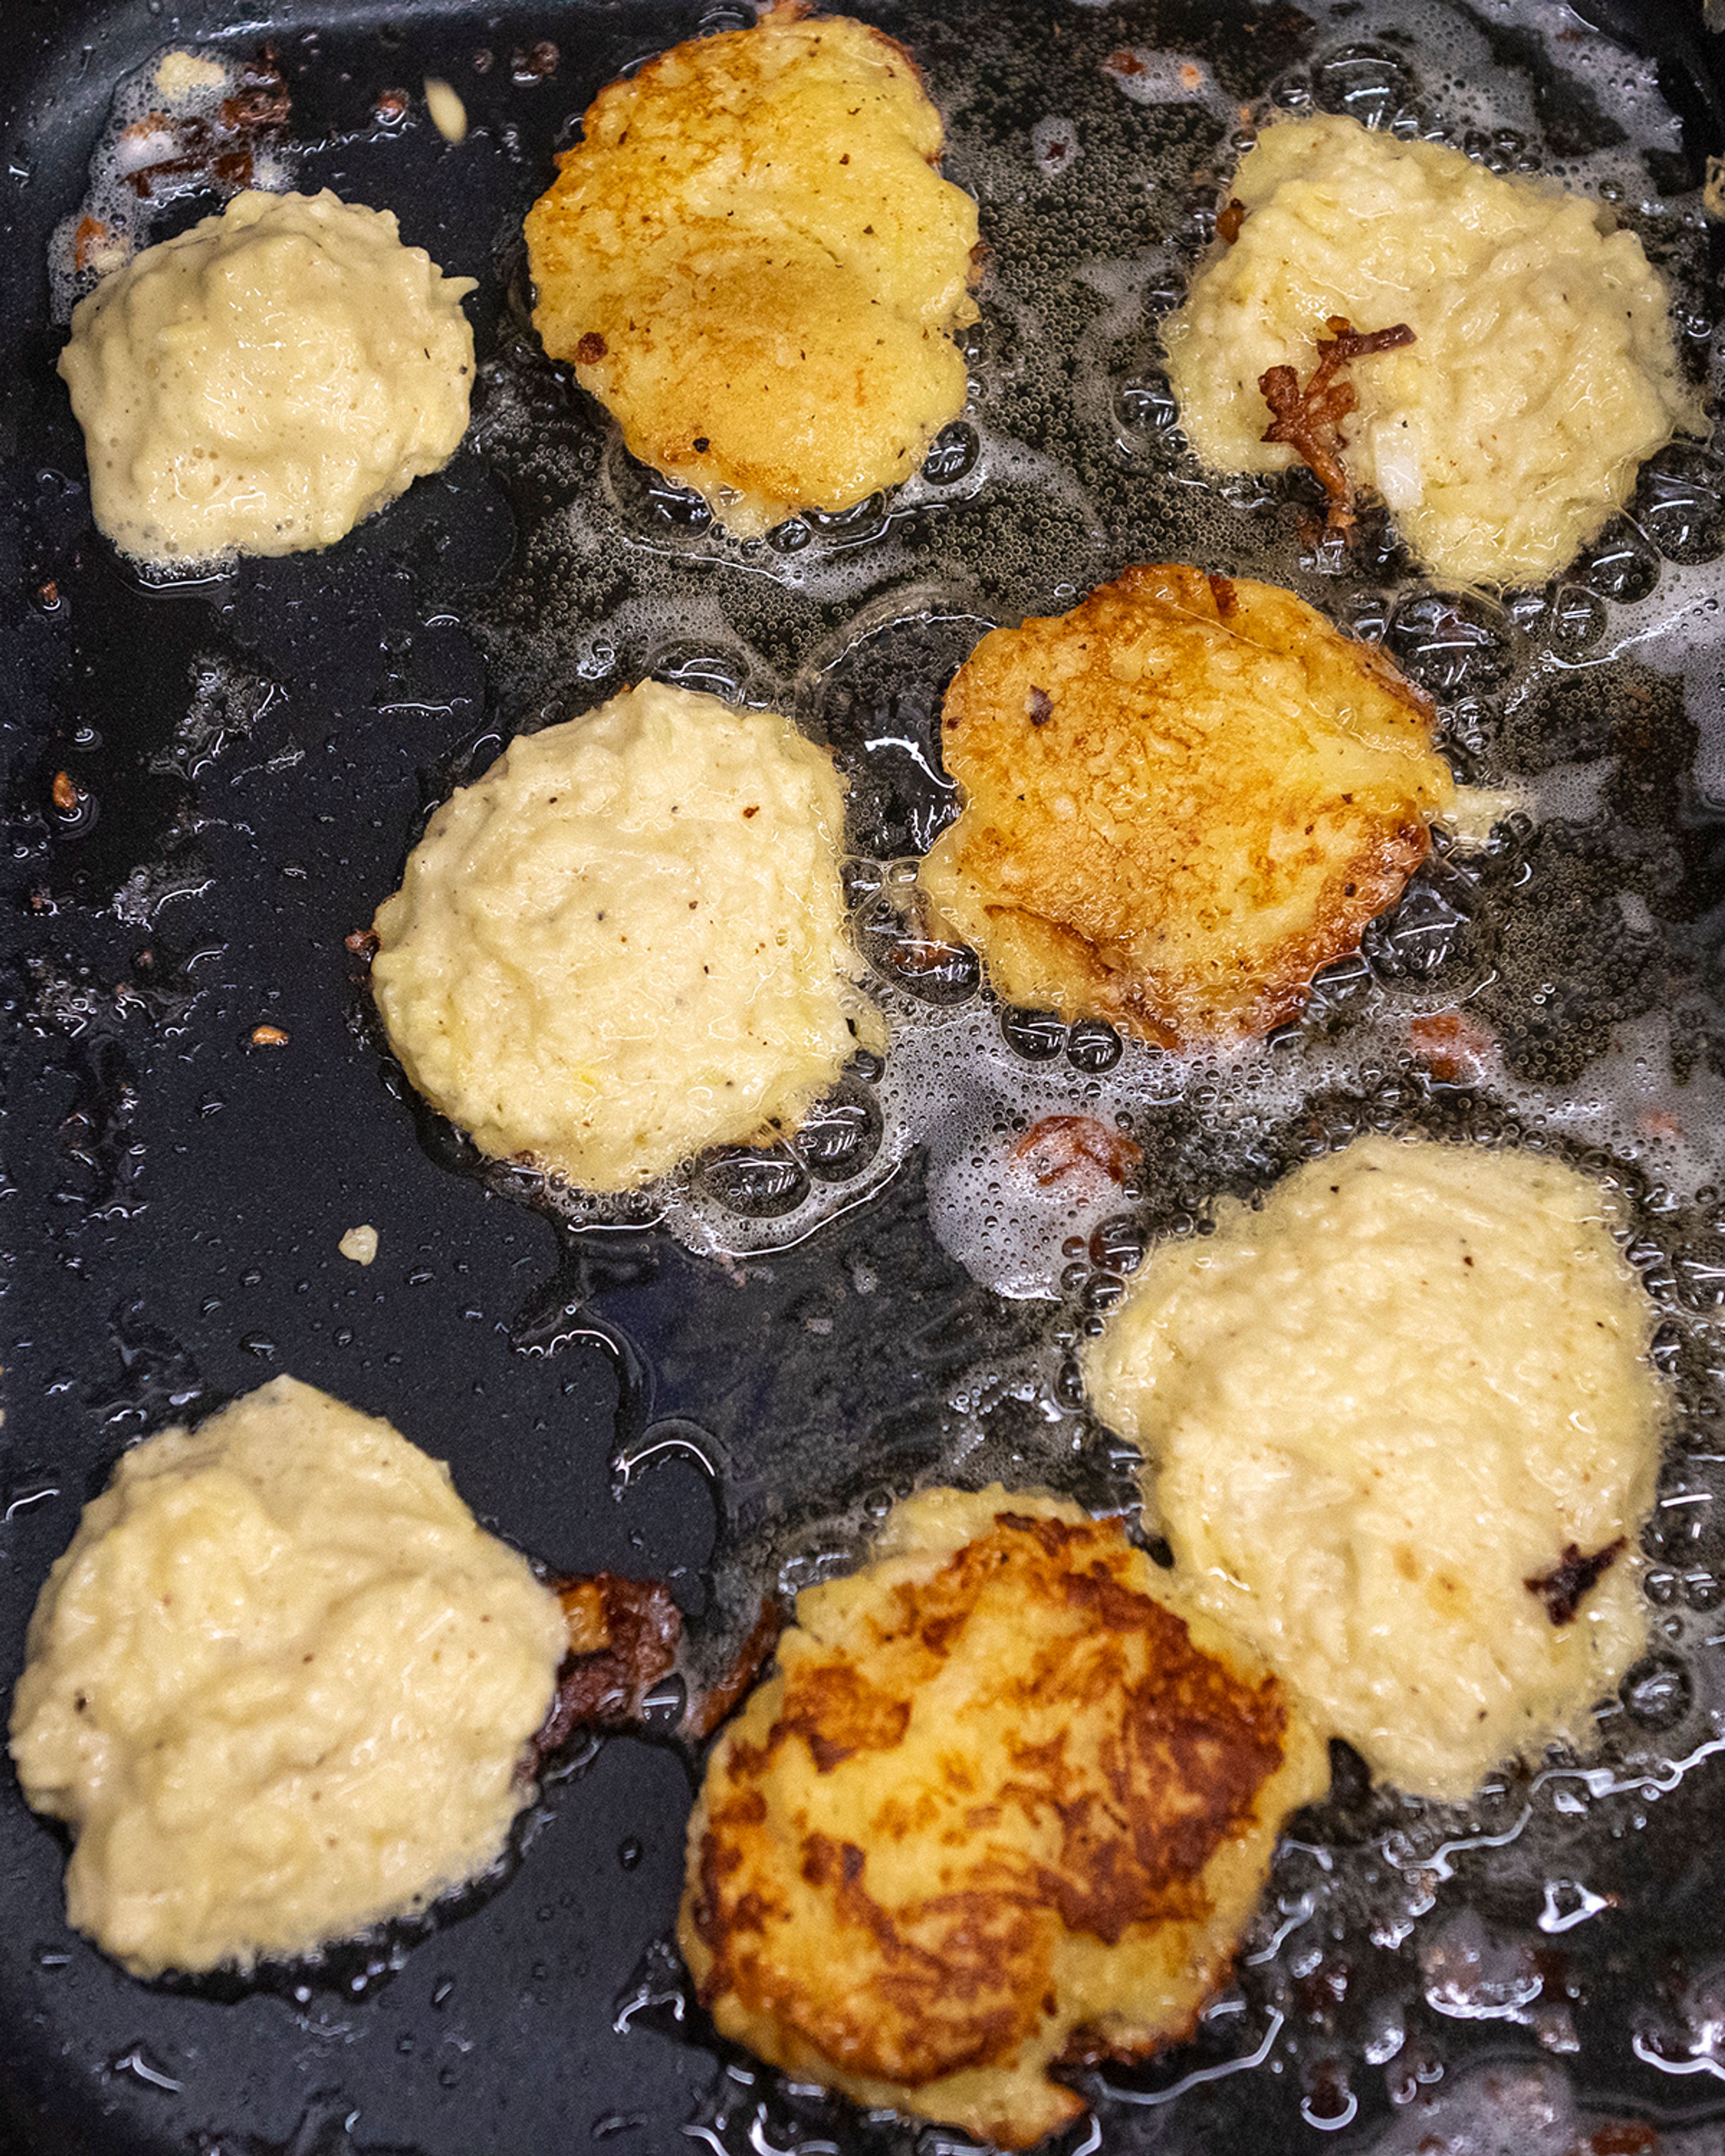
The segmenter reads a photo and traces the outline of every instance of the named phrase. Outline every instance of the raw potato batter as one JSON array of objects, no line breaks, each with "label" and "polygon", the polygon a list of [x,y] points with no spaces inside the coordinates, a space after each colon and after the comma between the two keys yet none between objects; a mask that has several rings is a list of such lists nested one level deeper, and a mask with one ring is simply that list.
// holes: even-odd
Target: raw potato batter
[{"label": "raw potato batter", "polygon": [[802,508],[839,511],[913,475],[933,434],[964,409],[968,370],[952,336],[977,316],[968,292],[978,232],[975,203],[937,173],[942,125],[909,54],[876,29],[843,17],[809,18],[793,3],[769,8],[754,27],[682,44],[599,95],[585,116],[583,136],[526,221],[537,327],[545,343],[618,418],[629,452],[702,495],[730,532],[754,536]]},{"label": "raw potato batter", "polygon": [[1557,1738],[1586,1743],[1589,1707],[1615,1685],[1645,1641],[1636,1537],[1654,1497],[1663,1413],[1659,1383],[1647,1359],[1653,1310],[1609,1233],[1612,1201],[1586,1176],[1538,1155],[1368,1137],[1300,1168],[1273,1188],[1261,1212],[1225,1204],[1214,1235],[1156,1249],[1086,1362],[1091,1397],[1105,1421],[1145,1451],[1147,1496],[1197,1601],[1248,1638],[1326,1732],[1345,1737],[1383,1779],[1421,1796],[1465,1799],[1493,1766]]},{"label": "raw potato batter", "polygon": [[1384,497],[1404,538],[1435,577],[1451,584],[1536,583],[1562,569],[1632,491],[1639,465],[1678,429],[1702,430],[1700,405],[1679,374],[1664,282],[1646,260],[1640,240],[1595,203],[1538,182],[1499,178],[1454,149],[1367,130],[1353,119],[1330,116],[1270,125],[1241,163],[1229,191],[1247,212],[1234,245],[1219,244],[1164,332],[1182,423],[1198,455],[1223,470],[1276,471],[1295,461],[1294,450],[1261,440],[1270,418],[1259,377],[1277,364],[1311,375],[1327,317],[1339,315],[1363,333],[1407,323],[1417,341],[1352,366],[1358,406],[1344,426],[1348,471]]},{"label": "raw potato batter", "polygon": [[28,1802],[70,1825],[76,1841],[66,1876],[69,1921],[140,1977],[296,1956],[423,1905],[492,1864],[531,1788],[525,1749],[546,1716],[567,1640],[562,1607],[517,1554],[478,1527],[443,1466],[378,1421],[290,1378],[280,1378],[190,1430],[170,1428],[125,1454],[42,1589],[13,1704],[10,1748]]},{"label": "raw potato batter", "polygon": [[474,365],[472,334],[460,305],[474,280],[444,277],[423,249],[402,245],[393,214],[343,203],[326,190],[314,197],[247,192],[180,236],[146,249],[79,303],[59,366],[85,439],[95,522],[121,552],[149,564],[182,566],[238,552],[276,555],[329,546],[452,456],[466,429]]},{"label": "raw potato batter", "polygon": [[522,1158],[596,1192],[630,1189],[712,1144],[769,1140],[797,1122],[848,1061],[860,1035],[884,1043],[879,1014],[858,991],[839,870],[845,797],[831,759],[778,715],[737,710],[706,696],[647,682],[580,718],[519,739],[479,782],[451,797],[409,858],[403,887],[378,910],[372,988],[392,1043],[418,1089],[492,1157]]},{"label": "raw potato batter", "polygon": [[1227,1631],[1171,1599],[1167,1579],[1114,1522],[995,1486],[979,1494],[930,1490],[896,1507],[864,1569],[803,1592],[767,1679],[715,1749],[692,1823],[679,1941],[718,2029],[791,2073],[1016,2148],[1029,2148],[1084,2107],[1048,2071],[1064,2059],[1136,2055],[1184,2038],[1225,1974],[1265,1880],[1284,1816],[1328,1787],[1325,1748],[1255,1657]]}]

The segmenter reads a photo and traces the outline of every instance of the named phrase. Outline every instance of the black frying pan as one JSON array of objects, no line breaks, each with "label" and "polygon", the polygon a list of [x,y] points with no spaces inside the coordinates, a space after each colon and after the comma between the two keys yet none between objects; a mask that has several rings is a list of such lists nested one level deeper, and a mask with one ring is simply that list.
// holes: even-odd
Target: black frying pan
[{"label": "black frying pan", "polygon": [[[1084,256],[1168,249],[1147,310],[1176,293],[1230,156],[1227,122],[1203,105],[1146,116],[1099,66],[1122,44],[1196,53],[1233,100],[1304,80],[1321,101],[1371,113],[1418,95],[1438,56],[1373,34],[1368,7],[1316,23],[1284,4],[865,6],[926,68],[952,121],[952,171],[977,187],[991,254],[973,416],[1034,445],[1086,491],[1000,473],[972,485],[962,429],[914,503],[871,509],[742,561],[631,466],[525,331],[518,224],[593,90],[657,49],[739,16],[664,0],[505,10],[275,0],[244,22],[205,0],[11,0],[0,44],[6,856],[5,1350],[0,1677],[16,1674],[28,1613],[79,1507],[136,1436],[287,1371],[392,1419],[435,1455],[482,1517],[549,1565],[670,1579],[720,1658],[763,1580],[795,1584],[854,1552],[860,1525],[918,1476],[1053,1482],[1123,1502],[1131,1468],[1073,1401],[1062,1343],[1083,1318],[1082,1279],[1065,1305],[1004,1303],[972,1282],[928,1233],[920,1154],[871,1202],[804,1242],[738,1268],[698,1260],[653,1232],[572,1235],[530,1192],[482,1173],[377,1046],[343,941],[392,886],[425,808],[545,711],[592,702],[648,670],[796,698],[853,778],[860,851],[903,855],[926,843],[949,803],[934,747],[939,691],[984,621],[1060,604],[1134,558],[1261,568],[1361,619],[1387,575],[1382,555],[1337,591],[1301,567],[1295,486],[1234,501],[1193,487],[1143,448],[1160,424],[1147,311],[1098,355],[1096,297],[1063,267]],[[531,1817],[512,1874],[418,1933],[247,1986],[141,1986],[69,1933],[61,1906],[63,1843],[0,1783],[0,2138],[22,2150],[470,2155],[750,2148],[928,2152],[953,2138],[788,2091],[715,2041],[682,1995],[669,1938],[695,1762],[668,1737],[588,1748]],[[167,41],[274,45],[305,146],[299,183],[396,209],[408,239],[480,280],[475,434],[445,472],[326,555],[247,565],[215,583],[151,592],[118,566],[90,526],[43,272],[51,228],[76,203],[115,82]],[[1404,2097],[1453,2085],[1471,2061],[1539,2057],[1538,2017],[1460,2019],[1430,2005],[1420,1941],[1471,1912],[1491,1934],[1532,1943],[1580,2048],[1558,2061],[1604,2112],[1640,2120],[1705,2113],[1717,2082],[1638,2059],[1630,2042],[1725,1945],[1717,1772],[1703,1762],[1656,1802],[1605,1799],[1581,1843],[1597,1920],[1543,1933],[1540,1830],[1489,1845],[1526,1795],[1525,1777],[1481,1808],[1481,1846],[1440,1854],[1411,1935],[1373,1941],[1364,1902],[1322,1901],[1430,1824],[1372,1796],[1344,1754],[1333,1800],[1280,1866],[1235,2006],[1193,2046],[1101,2091],[1073,2147],[1232,2152],[1367,2145]],[[1534,762],[1603,728],[1636,773],[1612,828],[1662,862],[1659,952],[1625,972],[1621,952],[1568,931],[1576,984],[1560,1025],[1533,1021],[1523,991],[1545,955],[1508,928],[1493,1019],[1517,1067],[1561,1091],[1620,1019],[1664,1001],[1705,1061],[1716,1033],[1710,910],[1722,896],[1718,820],[1686,784],[1692,722],[1661,682],[1633,739],[1612,734],[1615,674],[1502,724]],[[1607,1756],[1681,1758],[1710,1739],[1692,1645],[1716,1555],[1707,1505],[1661,1517],[1657,1561],[1689,1628],[1642,1676]],[[1592,0],[1589,15],[1656,56],[1684,146],[1651,177],[1671,191],[1721,146],[1717,48],[1694,9]],[[1246,1157],[1178,1103],[1147,1122],[1142,1230],[1251,1185],[1311,1127]],[[1592,148],[1609,130],[1584,87],[1554,71],[1535,39],[1490,18],[1495,63],[1535,85],[1547,146]],[[1712,466],[1679,465],[1638,506],[1669,558],[1706,560],[1722,538]],[[1475,691],[1497,687],[1490,612],[1463,623],[1461,675],[1437,682],[1488,767]],[[453,81],[474,134],[448,151],[416,108],[407,126],[378,127],[378,93]],[[1039,192],[1024,153],[1046,113],[1074,120],[1086,146],[1075,186]],[[1435,1128],[1477,1114],[1403,1075],[1395,1110]],[[910,592],[888,627],[835,657],[848,624],[889,587]],[[1609,892],[1622,847],[1572,843],[1578,888]],[[1704,1253],[1711,1223],[1645,1215],[1655,1245]],[[580,494],[612,537],[596,553],[571,545],[564,510]],[[1415,609],[1398,616],[1399,649],[1451,670]],[[377,1262],[362,1271],[336,1254],[347,1227],[381,1231]],[[95,811],[57,814],[51,782],[67,770]],[[1331,1130],[1358,1118],[1347,1088],[1311,1111]],[[1331,983],[1312,1024],[1345,1024],[1348,980]],[[1671,1349],[1701,1409],[1704,1356]],[[886,733],[921,743],[922,761],[880,751]]]}]

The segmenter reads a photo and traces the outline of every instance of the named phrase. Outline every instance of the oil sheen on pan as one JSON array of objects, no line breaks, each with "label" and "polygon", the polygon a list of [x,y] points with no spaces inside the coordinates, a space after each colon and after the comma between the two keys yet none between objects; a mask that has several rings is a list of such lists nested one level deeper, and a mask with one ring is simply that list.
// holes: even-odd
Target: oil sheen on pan
[{"label": "oil sheen on pan", "polygon": [[[1212,472],[1183,438],[1161,326],[1226,234],[1229,178],[1271,109],[1450,146],[1502,177],[1558,183],[1622,223],[1670,290],[1677,367],[1697,396],[1717,382],[1720,249],[1707,163],[1725,144],[1698,7],[1613,11],[1625,43],[1545,0],[1089,7],[1057,0],[858,10],[912,56],[945,128],[944,176],[976,201],[983,244],[963,405],[901,484],[745,539],[649,465],[535,337],[521,226],[603,85],[745,12],[659,3],[391,12],[291,0],[261,30],[194,0],[172,18],[68,0],[5,50],[4,629],[8,1056],[0,1622],[9,1691],[40,1584],[125,1446],[288,1375],[413,1433],[485,1528],[562,1574],[665,1581],[684,1611],[685,1648],[642,1702],[649,1733],[572,1738],[517,1820],[503,1865],[465,1896],[311,1961],[141,1984],[66,1928],[58,1830],[0,1789],[0,2145],[31,2150],[449,2156],[581,2144],[903,2156],[915,2132],[768,2070],[714,2035],[675,1950],[685,1839],[706,1745],[799,1590],[857,1572],[893,1505],[917,1489],[1003,1484],[1126,1517],[1140,1502],[1140,1462],[1086,1408],[1083,1364],[1153,1246],[1193,1249],[1291,1169],[1369,1132],[1534,1148],[1611,1186],[1671,1414],[1634,1580],[1646,1642],[1576,1749],[1493,1770],[1465,1803],[1404,1799],[1332,1746],[1330,1797],[1291,1823],[1236,1964],[1184,2042],[1146,2061],[1060,2069],[1089,2111],[1054,2148],[1214,2150],[1707,2150],[1725,1987],[1717,1835],[1724,1558],[1717,1424],[1725,1087],[1716,955],[1725,788],[1725,466],[1706,434],[1681,434],[1648,459],[1620,511],[1563,567],[1514,588],[1434,583],[1364,485],[1344,545],[1307,470]],[[773,1143],[718,1145],[633,1190],[588,1192],[482,1152],[419,1101],[385,1045],[366,978],[367,929],[434,812],[529,731],[581,716],[649,679],[786,718],[831,755],[845,788],[847,931],[886,1028]],[[960,806],[940,750],[947,685],[988,631],[1066,616],[1135,566],[1163,562],[1280,587],[1384,654],[1430,703],[1458,799],[1400,891],[1265,1041],[1172,1050],[1096,1016],[1002,1007],[977,955],[920,901],[916,870]],[[93,530],[81,439],[55,367],[71,308],[101,274],[254,187],[365,204],[472,292],[473,422],[455,454],[327,550],[162,575],[122,560]],[[433,121],[428,80],[459,98],[465,131]]]}]

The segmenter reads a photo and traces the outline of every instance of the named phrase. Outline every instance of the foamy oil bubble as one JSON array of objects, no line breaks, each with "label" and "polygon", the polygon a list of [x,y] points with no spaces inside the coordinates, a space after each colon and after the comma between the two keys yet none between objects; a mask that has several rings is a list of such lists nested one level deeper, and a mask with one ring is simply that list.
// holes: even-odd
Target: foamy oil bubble
[{"label": "foamy oil bubble", "polygon": [[[1604,120],[1620,128],[1636,149],[1676,151],[1681,146],[1681,122],[1660,89],[1658,61],[1621,46],[1566,8],[1543,4],[1543,0],[1500,0],[1482,20],[1496,35],[1498,50],[1508,44],[1502,34],[1536,42],[1546,85],[1571,80],[1584,85]],[[1388,0],[1389,21],[1397,19],[1394,9],[1407,8],[1407,29],[1416,43],[1440,27],[1430,0]],[[1446,66],[1456,75],[1470,72],[1456,64],[1455,47],[1445,46]],[[1507,70],[1500,59],[1491,73],[1498,85]],[[1445,8],[1441,27],[1448,32],[1455,21],[1454,11]]]},{"label": "foamy oil bubble", "polygon": [[901,1072],[866,1052],[855,1060],[843,1080],[807,1113],[793,1132],[769,1146],[737,1146],[711,1149],[666,1182],[663,1197],[665,1225],[697,1255],[734,1259],[796,1246],[845,1214],[866,1204],[900,1168],[913,1142]]},{"label": "foamy oil bubble", "polygon": [[1035,167],[1045,177],[1054,178],[1070,169],[1082,153],[1081,136],[1074,121],[1064,116],[1049,115],[1036,121],[1030,131],[1030,153]]},{"label": "foamy oil bubble", "polygon": [[1503,173],[1543,172],[1589,193],[1613,182],[1626,183],[1638,198],[1651,185],[1645,152],[1673,155],[1681,150],[1681,123],[1659,89],[1657,61],[1628,50],[1544,0],[1505,0],[1486,13],[1470,13],[1439,0],[1383,0],[1363,13],[1316,33],[1310,59],[1277,85],[1271,97],[1351,112],[1367,124],[1451,142]]},{"label": "foamy oil bubble", "polygon": [[1049,1016],[1034,1029],[988,998],[940,1026],[926,1025],[905,1037],[897,1055],[910,1096],[926,1104],[920,1138],[926,1149],[929,1228],[946,1249],[993,1292],[1014,1299],[1055,1299],[1097,1228],[1141,1196],[1142,1157],[1128,1127],[1146,1104],[1177,1100],[1191,1072],[1181,1060],[1103,1028],[1073,1029]]},{"label": "foamy oil bubble", "polygon": [[1211,68],[1199,58],[1141,44],[1117,46],[1102,62],[1102,71],[1122,95],[1136,105],[1163,106],[1189,104],[1204,106],[1231,121],[1238,117],[1239,108],[1220,87]]},{"label": "foamy oil bubble", "polygon": [[[1685,1976],[1662,1999],[1644,2001],[1635,2016],[1631,2043],[1635,2058],[1678,2082],[1694,2076],[1725,2079],[1725,1967],[1711,1959]],[[1725,2149],[1725,2131],[1715,2127],[1705,2145],[1707,2156]]]},{"label": "foamy oil bubble", "polygon": [[[627,452],[614,421],[583,406],[572,406],[562,439],[547,437],[540,397],[518,366],[493,365],[485,371],[486,393],[479,442],[508,475],[556,482],[562,500],[552,516],[539,520],[531,570],[536,598],[535,640],[554,633],[558,617],[582,611],[573,596],[624,560],[632,577],[668,605],[693,567],[778,585],[797,600],[830,608],[856,608],[886,580],[911,573],[925,554],[926,536],[956,511],[979,510],[1002,490],[1063,500],[1074,519],[1099,536],[1101,523],[1088,495],[1058,460],[993,426],[975,401],[929,444],[919,470],[903,485],[840,512],[803,511],[758,539],[741,540],[726,532],[700,498],[641,465]],[[1034,321],[1024,333],[1034,343]]]}]

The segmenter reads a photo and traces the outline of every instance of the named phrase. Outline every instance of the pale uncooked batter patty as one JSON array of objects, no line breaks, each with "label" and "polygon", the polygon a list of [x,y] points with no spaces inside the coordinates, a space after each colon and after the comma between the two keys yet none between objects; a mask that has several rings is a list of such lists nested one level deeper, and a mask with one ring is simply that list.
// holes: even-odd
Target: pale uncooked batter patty
[{"label": "pale uncooked batter patty", "polygon": [[1348,468],[1384,497],[1404,537],[1435,576],[1450,583],[1538,582],[1562,568],[1631,491],[1639,465],[1678,429],[1699,425],[1699,405],[1678,371],[1666,288],[1635,237],[1595,203],[1538,181],[1502,178],[1445,146],[1397,138],[1339,116],[1267,126],[1229,185],[1245,213],[1233,245],[1219,244],[1164,331],[1182,424],[1202,459],[1222,470],[1276,470],[1294,461],[1293,449],[1262,440],[1271,417],[1259,377],[1283,364],[1309,377],[1328,316],[1343,316],[1361,333],[1408,325],[1415,341],[1351,367],[1358,408],[1344,425]]},{"label": "pale uncooked batter patty", "polygon": [[578,719],[518,739],[482,778],[445,803],[409,859],[402,889],[378,910],[372,986],[390,1040],[417,1088],[490,1155],[526,1159],[585,1189],[631,1188],[713,1144],[771,1139],[793,1127],[844,1067],[861,1032],[880,1045],[879,1016],[859,992],[838,865],[845,798],[832,759],[778,715],[737,710],[711,697],[648,682]]},{"label": "pale uncooked batter patty", "polygon": [[1214,1235],[1158,1247],[1085,1361],[1096,1410],[1146,1454],[1146,1493],[1196,1600],[1248,1638],[1324,1729],[1348,1739],[1384,1779],[1418,1794],[1461,1799],[1498,1763],[1558,1738],[1585,1741],[1590,1707],[1615,1686],[1645,1640],[1637,1537],[1655,1494],[1662,1413],[1661,1389],[1647,1357],[1653,1310],[1610,1235],[1611,1201],[1588,1177],[1539,1155],[1368,1137],[1286,1177],[1259,1211],[1225,1203]]},{"label": "pale uncooked batter patty", "polygon": [[314,197],[246,192],[181,235],[144,250],[79,303],[59,366],[85,439],[95,522],[121,552],[151,564],[189,563],[237,552],[275,555],[328,546],[453,455],[466,429],[474,367],[473,339],[460,305],[475,280],[444,276],[424,249],[403,245],[393,214],[341,202],[327,189]]},{"label": "pale uncooked batter patty", "polygon": [[69,1922],[139,1976],[295,1956],[413,1909],[491,1865],[532,1785],[526,1748],[548,1709],[568,1636],[561,1606],[516,1553],[479,1528],[443,1466],[379,1421],[289,1378],[280,1378],[191,1430],[167,1429],[121,1455],[109,1487],[90,1505],[39,1596],[12,1712],[11,1750],[28,1802],[70,1825],[76,1841],[65,1879]]}]

